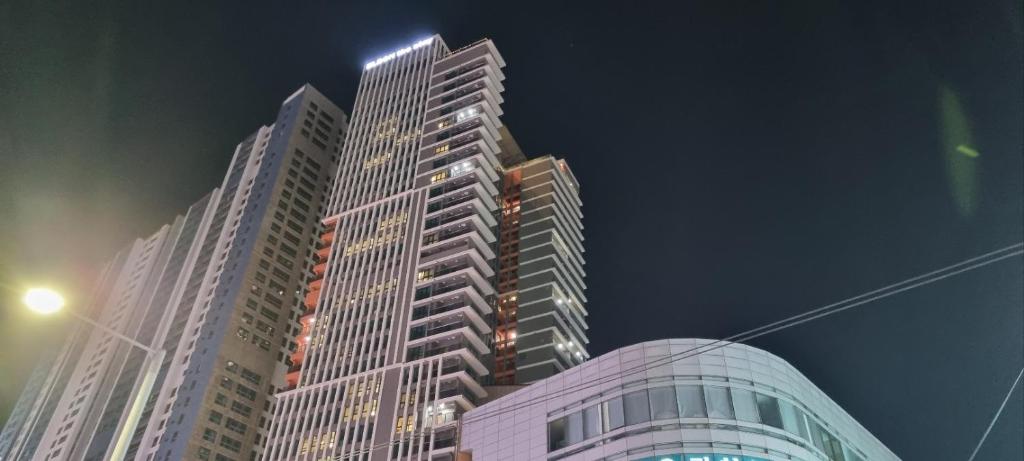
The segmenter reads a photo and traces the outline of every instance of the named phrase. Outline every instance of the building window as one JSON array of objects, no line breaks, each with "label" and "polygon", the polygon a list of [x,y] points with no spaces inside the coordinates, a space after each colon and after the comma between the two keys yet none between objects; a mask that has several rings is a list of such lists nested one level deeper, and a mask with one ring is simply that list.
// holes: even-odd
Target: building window
[{"label": "building window", "polygon": [[226,436],[221,436],[220,443],[219,445],[224,448],[226,448],[234,452],[239,452],[241,448],[242,443],[241,442]]},{"label": "building window", "polygon": [[605,432],[617,429],[625,425],[625,418],[622,399],[618,397],[601,404],[602,412],[602,427]]},{"label": "building window", "polygon": [[584,409],[582,413],[583,423],[583,435],[584,439],[588,439],[597,436],[601,434],[602,421],[600,409],[601,409],[601,405],[594,405]]},{"label": "building window", "polygon": [[623,395],[623,404],[625,416],[625,422],[626,426],[650,421],[651,417],[650,412],[648,394],[648,390],[640,390]]},{"label": "building window", "polygon": [[231,409],[236,412],[242,415],[247,417],[251,414],[252,410],[250,407],[237,401],[233,401],[231,405]]},{"label": "building window", "polygon": [[730,396],[728,389],[723,387],[707,386],[704,389],[708,413],[708,417],[712,418],[735,419]]},{"label": "building window", "polygon": [[760,419],[757,410],[757,406],[755,401],[753,392],[747,390],[732,388],[731,390],[733,403],[735,410],[735,416],[737,420],[756,423],[760,423]]},{"label": "building window", "polygon": [[677,386],[679,410],[680,417],[686,418],[703,417],[707,416],[704,399],[701,386],[693,385],[685,385],[681,386]]},{"label": "building window", "polygon": [[256,399],[256,391],[241,384],[237,384],[236,390],[238,394],[252,401]]},{"label": "building window", "polygon": [[549,442],[549,451],[553,451],[565,447],[567,438],[567,418],[560,418],[552,421],[548,424]]},{"label": "building window", "polygon": [[676,401],[676,393],[674,387],[658,387],[649,390],[650,404],[651,413],[654,420],[671,419],[675,419],[679,417],[679,413]]},{"label": "building window", "polygon": [[808,440],[808,436],[806,427],[805,416],[802,411],[798,409],[793,405],[785,401],[779,400],[779,405],[783,426],[786,431]]},{"label": "building window", "polygon": [[784,429],[777,399],[757,392],[756,399],[758,410],[762,423],[779,429]]},{"label": "building window", "polygon": [[244,423],[229,417],[226,421],[225,426],[228,429],[239,434],[245,434],[247,427]]}]

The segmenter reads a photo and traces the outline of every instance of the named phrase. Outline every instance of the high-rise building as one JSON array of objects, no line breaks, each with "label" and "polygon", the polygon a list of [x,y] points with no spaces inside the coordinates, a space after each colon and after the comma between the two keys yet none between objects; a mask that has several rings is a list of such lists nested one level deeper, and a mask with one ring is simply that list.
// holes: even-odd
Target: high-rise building
[{"label": "high-rise building", "polygon": [[[222,185],[191,207],[187,213],[149,238],[138,240],[123,251],[107,267],[90,302],[81,312],[145,347],[162,351],[162,362],[150,362],[152,355],[99,329],[78,326],[52,365],[40,371],[41,389],[28,389],[19,405],[23,410],[6,427],[2,440],[10,440],[5,460],[104,460],[108,459],[165,460],[245,460],[258,458],[265,434],[271,395],[286,386],[285,378],[298,331],[303,293],[312,269],[328,188],[332,182],[347,127],[347,115],[308,84],[284,101],[273,124],[262,127],[238,145]],[[152,363],[158,365],[150,381],[145,379]]]},{"label": "high-rise building", "polygon": [[464,415],[459,449],[463,460],[503,461],[507,460],[739,461],[824,460],[831,461],[899,461],[898,457],[789,363],[766,351],[736,343],[696,339],[670,339],[643,343],[613,351],[478,407]]},{"label": "high-rise building", "polygon": [[588,343],[584,289],[582,230],[578,183],[564,160],[545,156],[507,168],[502,182],[499,259],[497,287],[499,292],[498,304],[495,314],[495,384],[527,384],[567,369],[590,357],[584,347]]},{"label": "high-rise building", "polygon": [[458,418],[488,394],[483,385],[519,383],[543,378],[587,360],[580,205],[576,181],[564,161],[548,156],[527,162],[500,119],[505,63],[492,42],[485,39],[452,52],[438,35],[419,41],[367,63],[361,77],[350,127],[324,222],[325,230],[301,320],[302,331],[287,379],[290,389],[278,395],[263,460],[372,460],[415,459],[454,460]]}]

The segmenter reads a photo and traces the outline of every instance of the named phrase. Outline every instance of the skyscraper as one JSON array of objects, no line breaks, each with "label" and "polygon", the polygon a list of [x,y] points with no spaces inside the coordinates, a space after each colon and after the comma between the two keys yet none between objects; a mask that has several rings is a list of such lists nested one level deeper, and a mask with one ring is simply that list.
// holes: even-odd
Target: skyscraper
[{"label": "skyscraper", "polygon": [[548,155],[507,168],[503,180],[499,254],[498,305],[495,314],[495,384],[527,384],[568,369],[589,357],[585,347],[588,341],[586,317],[582,225],[577,181],[565,162]]},{"label": "skyscraper", "polygon": [[528,163],[501,121],[504,61],[491,41],[485,39],[452,52],[438,35],[415,42],[364,65],[350,126],[324,223],[326,227],[301,321],[302,331],[287,380],[291,389],[278,395],[264,460],[385,459],[454,459],[457,419],[488,394],[484,385],[538,380],[586,360],[586,330],[578,185],[564,161],[546,156]]},{"label": "skyscraper", "polygon": [[255,459],[258,455],[252,448],[261,444],[271,393],[284,386],[284,374],[290,352],[299,303],[313,256],[314,237],[319,234],[322,200],[331,181],[345,133],[347,116],[324,96],[307,84],[283,102],[273,125],[262,127],[238,145],[226,177],[220,188],[206,238],[195,257],[202,258],[202,274],[192,277],[179,305],[182,315],[172,327],[171,343],[178,344],[170,358],[162,386],[153,403],[143,432],[133,441],[136,460],[214,459],[219,460]]},{"label": "skyscraper", "polygon": [[[79,310],[112,329],[164,354],[149,398],[133,406],[141,388],[147,353],[100,330],[78,326],[52,365],[39,373],[42,391],[28,390],[18,406],[24,410],[8,424],[1,439],[9,449],[5,460],[104,460],[114,458],[149,460],[209,459],[228,460],[256,459],[263,441],[271,395],[285,385],[285,377],[298,328],[299,308],[314,260],[316,238],[321,232],[320,218],[347,128],[346,114],[308,84],[284,101],[273,125],[262,127],[237,146],[223,184],[150,238],[138,240],[116,256],[104,272],[90,303]],[[138,419],[134,428],[127,422]]]}]

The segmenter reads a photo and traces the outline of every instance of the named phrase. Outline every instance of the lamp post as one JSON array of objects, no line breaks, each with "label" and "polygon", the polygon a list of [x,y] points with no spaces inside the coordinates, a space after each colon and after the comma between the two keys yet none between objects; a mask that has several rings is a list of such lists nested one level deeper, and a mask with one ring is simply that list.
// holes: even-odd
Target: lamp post
[{"label": "lamp post", "polygon": [[[72,310],[68,309],[69,315],[146,352],[147,363],[144,376],[128,406],[129,412],[116,436],[115,443],[110,459],[119,461],[123,459],[142,414],[147,400],[151,392],[165,354],[164,349],[154,349]],[[66,303],[63,297],[55,291],[47,288],[34,288],[28,290],[22,298],[23,303],[32,311],[45,315],[51,315],[63,310]]]}]

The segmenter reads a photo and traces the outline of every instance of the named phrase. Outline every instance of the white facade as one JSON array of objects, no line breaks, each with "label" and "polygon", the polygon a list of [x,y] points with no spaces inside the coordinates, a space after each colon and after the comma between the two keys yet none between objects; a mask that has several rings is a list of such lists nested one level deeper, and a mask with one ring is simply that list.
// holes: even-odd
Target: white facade
[{"label": "white facade", "polygon": [[673,339],[648,342],[616,350],[482,406],[464,415],[460,451],[471,454],[472,460],[557,460],[732,461],[827,460],[831,461],[890,460],[900,459],[791,365],[775,355],[746,345],[697,339]]},{"label": "white facade", "polygon": [[308,305],[301,319],[303,327],[289,380],[295,388],[279,394],[264,456],[264,460],[381,459],[453,459],[457,418],[485,393],[476,380],[488,373],[485,357],[490,353],[488,316],[496,293],[492,284],[499,171],[503,60],[488,39],[453,52],[436,35],[369,62],[364,69],[325,224],[329,226]]},{"label": "white facade", "polygon": [[294,349],[299,305],[313,260],[315,236],[320,235],[326,193],[334,178],[348,117],[316,89],[306,84],[284,102],[274,123],[261,128],[238,145],[221,186],[192,206],[189,212],[147,239],[139,239],[116,256],[102,274],[90,302],[79,313],[155,351],[152,356],[101,330],[77,326],[52,366],[36,374],[42,388],[26,390],[17,414],[0,436],[0,461],[132,459],[142,461],[191,459],[221,461],[257,459],[266,433],[270,394],[285,386],[288,354]]}]

